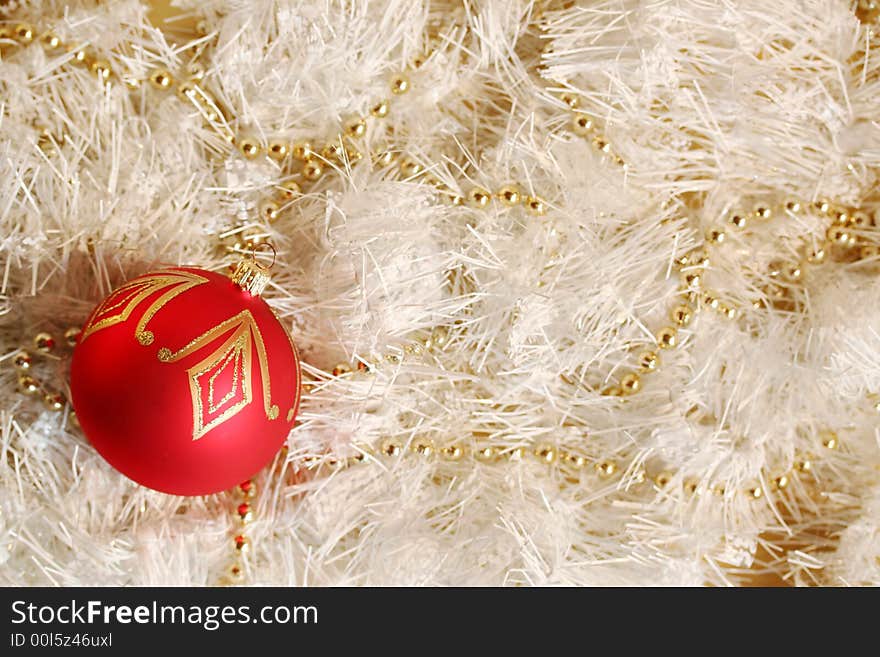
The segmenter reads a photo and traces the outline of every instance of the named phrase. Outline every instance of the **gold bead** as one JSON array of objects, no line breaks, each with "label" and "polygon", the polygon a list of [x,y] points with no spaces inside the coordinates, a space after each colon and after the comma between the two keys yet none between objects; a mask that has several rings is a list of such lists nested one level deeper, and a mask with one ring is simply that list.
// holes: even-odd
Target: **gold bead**
[{"label": "gold bead", "polygon": [[700,273],[695,271],[689,271],[683,274],[683,280],[688,287],[693,287],[698,288],[701,283],[702,277]]},{"label": "gold bead", "polygon": [[821,213],[826,214],[832,210],[832,206],[829,200],[824,199],[820,199],[812,203],[814,209]]},{"label": "gold bead", "polygon": [[385,99],[374,104],[370,109],[371,115],[377,118],[384,118],[388,115],[389,111],[389,103]]},{"label": "gold bead", "polygon": [[535,448],[534,455],[541,461],[548,464],[552,464],[557,459],[557,451],[553,446],[544,444],[546,445],[541,445]]},{"label": "gold bead", "polygon": [[314,161],[307,161],[302,168],[302,174],[304,178],[311,181],[315,181],[319,179],[323,173],[323,169],[319,163]]},{"label": "gold bead", "polygon": [[380,151],[382,152],[375,153],[372,157],[372,161],[375,166],[380,167],[386,167],[390,165],[394,162],[395,158],[394,152],[390,151]]},{"label": "gold bead", "polygon": [[536,216],[544,216],[546,213],[546,206],[543,200],[535,196],[530,196],[526,201],[526,205],[530,213]]},{"label": "gold bead", "polygon": [[574,133],[580,136],[588,136],[593,130],[595,126],[593,120],[588,115],[581,113],[575,113],[572,120],[572,129]]},{"label": "gold bead", "polygon": [[610,152],[611,148],[610,143],[601,136],[595,136],[592,141],[593,146],[599,151],[606,154]]},{"label": "gold bead", "polygon": [[30,369],[32,363],[32,359],[28,353],[24,351],[19,351],[13,359],[13,364],[16,369],[20,371],[25,371]]},{"label": "gold bead", "polygon": [[690,479],[684,482],[683,487],[684,491],[689,495],[694,495],[698,493],[699,489],[699,483],[695,480]]},{"label": "gold bead", "polygon": [[238,552],[243,553],[247,553],[250,548],[250,540],[245,536],[240,534],[235,536],[233,540],[235,549]]},{"label": "gold bead", "polygon": [[38,392],[40,388],[38,381],[33,377],[27,374],[19,375],[18,382],[21,389],[25,394],[34,394]]},{"label": "gold bead", "polygon": [[485,189],[478,187],[473,187],[468,193],[468,200],[472,207],[479,209],[485,208],[488,204],[491,198],[490,193]]},{"label": "gold bead", "polygon": [[271,201],[264,201],[260,206],[260,214],[263,219],[269,222],[273,222],[279,218],[279,206],[275,203]]},{"label": "gold bead", "polygon": [[560,100],[567,105],[571,109],[576,109],[579,105],[579,99],[574,93],[565,92],[559,95]]},{"label": "gold bead", "polygon": [[55,346],[55,340],[49,333],[43,332],[39,332],[33,339],[33,344],[36,350],[45,353],[51,352]]},{"label": "gold bead", "polygon": [[90,71],[103,80],[108,80],[112,72],[108,61],[102,59],[96,59],[90,65]]},{"label": "gold bead", "polygon": [[657,332],[656,337],[658,346],[662,349],[670,349],[675,347],[677,342],[676,338],[677,330],[673,327],[664,327]]},{"label": "gold bead", "polygon": [[497,456],[497,451],[495,447],[488,445],[477,449],[474,453],[477,460],[486,463],[490,463],[495,461]]},{"label": "gold bead", "polygon": [[800,202],[794,199],[790,199],[785,202],[785,209],[789,212],[795,214],[799,213],[801,211],[802,207]]},{"label": "gold bead", "polygon": [[331,371],[332,375],[335,377],[343,376],[351,373],[351,368],[348,364],[344,363],[339,363],[335,365]]},{"label": "gold bead", "polygon": [[306,141],[299,141],[294,143],[291,151],[294,158],[303,162],[307,162],[311,160],[315,157],[315,153],[310,142]]},{"label": "gold bead", "polygon": [[281,161],[285,159],[289,152],[289,147],[286,141],[274,139],[269,142],[268,149],[268,153],[271,158],[277,161]]},{"label": "gold bead", "polygon": [[66,343],[70,348],[75,347],[80,336],[81,328],[73,326],[66,329],[64,333],[64,338]]},{"label": "gold bead", "polygon": [[231,582],[240,582],[244,577],[244,568],[242,568],[241,564],[235,563],[229,567],[228,575]]},{"label": "gold bead", "polygon": [[630,480],[632,484],[639,485],[646,481],[646,471],[640,468],[633,472]]},{"label": "gold bead", "polygon": [[460,445],[452,444],[444,447],[441,451],[443,458],[452,461],[457,461],[462,459],[464,455],[464,449]]},{"label": "gold bead", "polygon": [[167,90],[173,83],[174,79],[170,72],[164,69],[158,69],[153,71],[149,79],[154,88],[161,90]]},{"label": "gold bead", "polygon": [[56,50],[63,47],[63,43],[61,39],[54,32],[48,32],[42,35],[41,40],[44,46],[52,50]]},{"label": "gold bead", "polygon": [[773,479],[773,485],[775,489],[779,490],[783,490],[788,486],[789,482],[788,476],[784,474],[778,476]]},{"label": "gold bead", "polygon": [[655,351],[647,350],[639,354],[638,361],[642,370],[646,372],[655,370],[659,364],[659,356]]},{"label": "gold bead", "polygon": [[402,452],[402,446],[397,442],[392,439],[386,439],[381,443],[380,451],[383,455],[391,457],[398,457]]},{"label": "gold bead", "polygon": [[831,213],[835,224],[847,226],[851,223],[849,214],[844,210],[835,210]]},{"label": "gold bead", "polygon": [[724,305],[719,309],[722,314],[728,319],[732,320],[736,318],[737,314],[736,308],[729,306]]},{"label": "gold bead", "polygon": [[521,461],[525,458],[526,454],[526,449],[520,446],[512,449],[506,452],[506,456],[513,461]]},{"label": "gold bead", "polygon": [[826,232],[826,237],[831,243],[843,246],[848,246],[853,238],[852,235],[841,226],[834,225],[828,228]]},{"label": "gold bead", "polygon": [[34,30],[32,26],[26,23],[19,23],[14,29],[15,38],[22,43],[30,43],[34,37]]},{"label": "gold bead", "polygon": [[618,386],[614,385],[610,385],[601,390],[601,395],[605,396],[614,397],[621,397],[623,394],[623,390]]},{"label": "gold bead", "polygon": [[859,228],[865,228],[873,225],[873,220],[865,211],[855,211],[850,218],[850,224]]},{"label": "gold bead", "polygon": [[863,260],[872,260],[877,258],[880,254],[880,247],[876,244],[867,244],[861,246],[859,250],[859,258]]},{"label": "gold bead", "polygon": [[757,499],[761,498],[763,494],[763,489],[759,486],[755,485],[746,489],[747,495],[752,499]]},{"label": "gold bead", "polygon": [[240,521],[244,524],[248,523],[252,520],[253,514],[252,509],[250,503],[244,502],[237,506],[236,512]]},{"label": "gold bead", "polygon": [[718,484],[713,487],[713,491],[716,496],[723,497],[726,492],[726,488],[724,484]]},{"label": "gold bead", "polygon": [[641,380],[638,374],[634,373],[631,373],[624,376],[621,380],[620,386],[623,393],[626,395],[637,393],[641,390]]},{"label": "gold bead", "polygon": [[603,477],[609,477],[615,474],[617,470],[617,467],[615,462],[608,460],[596,464],[596,468],[599,474]]},{"label": "gold bead", "polygon": [[515,206],[519,204],[521,197],[518,187],[514,184],[507,184],[500,188],[497,193],[497,196],[505,206]]},{"label": "gold bead", "polygon": [[279,184],[283,198],[289,200],[300,196],[302,192],[301,187],[295,180],[286,180]]},{"label": "gold bead", "polygon": [[788,265],[784,268],[783,273],[784,277],[788,280],[794,282],[799,280],[802,276],[802,271],[799,265],[794,264],[792,265]]},{"label": "gold bead", "polygon": [[247,480],[237,485],[237,494],[244,499],[252,499],[256,496],[257,488],[255,483],[251,480]]},{"label": "gold bead", "polygon": [[420,163],[407,157],[400,165],[400,170],[405,177],[410,178],[417,176],[424,171]]},{"label": "gold bead", "polygon": [[206,72],[205,67],[201,63],[197,61],[193,61],[187,66],[187,70],[190,80],[196,81],[200,81],[204,79]]},{"label": "gold bead", "polygon": [[419,55],[414,56],[410,64],[413,69],[418,69],[422,67],[426,61],[428,55],[421,54],[417,54]]},{"label": "gold bead", "polygon": [[686,326],[691,322],[692,316],[692,310],[687,306],[682,305],[675,307],[671,313],[671,318],[680,326]]},{"label": "gold bead", "polygon": [[826,257],[826,253],[825,248],[817,247],[812,249],[807,256],[807,262],[811,264],[820,264],[824,261]]},{"label": "gold bead", "polygon": [[402,74],[393,75],[390,81],[390,87],[393,94],[398,95],[404,94],[409,90],[410,84],[408,78]]},{"label": "gold bead", "polygon": [[716,310],[720,307],[720,300],[714,293],[708,292],[703,295],[703,302],[706,306]]},{"label": "gold bead", "polygon": [[259,142],[252,138],[246,137],[240,140],[238,144],[239,151],[248,159],[253,159],[260,155],[261,149]]},{"label": "gold bead", "polygon": [[453,194],[455,195],[450,196],[449,201],[451,205],[456,206],[461,206],[465,204],[465,200],[463,196],[457,194]]},{"label": "gold bead", "polygon": [[835,432],[828,430],[820,432],[820,437],[823,447],[831,450],[835,449],[839,446],[839,442],[837,434]]},{"label": "gold bead", "polygon": [[177,85],[176,90],[177,96],[183,100],[191,100],[194,92],[197,86],[192,82],[184,81]]},{"label": "gold bead", "polygon": [[810,472],[813,466],[812,461],[808,458],[804,457],[795,462],[795,468],[798,472],[805,473]]},{"label": "gold bead", "polygon": [[767,219],[771,218],[772,214],[772,209],[768,206],[760,205],[755,208],[754,213],[755,216],[760,219]]},{"label": "gold bead", "polygon": [[413,443],[413,450],[418,454],[425,457],[430,456],[434,453],[435,449],[433,441],[426,439],[419,439]]},{"label": "gold bead", "polygon": [[731,225],[738,229],[744,229],[747,224],[747,219],[745,215],[739,214],[735,214],[731,216],[730,221]]},{"label": "gold bead", "polygon": [[446,343],[448,336],[448,329],[444,326],[438,326],[433,329],[431,335],[432,344],[436,346],[442,346]]},{"label": "gold bead", "polygon": [[364,119],[359,117],[355,117],[347,121],[344,126],[345,131],[348,136],[354,138],[362,138],[366,133],[366,123]]},{"label": "gold bead", "polygon": [[325,144],[321,151],[321,154],[324,159],[333,162],[341,162],[344,157],[344,150],[341,144],[337,142]]},{"label": "gold bead", "polygon": [[88,60],[88,55],[84,47],[78,46],[68,46],[68,52],[72,52],[72,62],[79,64],[83,64]]},{"label": "gold bead", "polygon": [[587,465],[588,461],[585,456],[569,453],[564,453],[563,459],[566,465],[575,470],[581,470]]},{"label": "gold bead", "polygon": [[724,231],[716,228],[707,231],[705,237],[708,242],[712,244],[722,244],[725,238],[725,234]]}]

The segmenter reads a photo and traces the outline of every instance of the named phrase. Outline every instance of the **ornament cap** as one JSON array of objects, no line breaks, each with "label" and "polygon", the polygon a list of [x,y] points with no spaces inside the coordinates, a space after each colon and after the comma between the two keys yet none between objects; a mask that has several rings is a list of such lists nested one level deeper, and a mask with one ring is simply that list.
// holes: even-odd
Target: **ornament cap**
[{"label": "ornament cap", "polygon": [[267,286],[270,280],[269,269],[252,258],[244,258],[238,262],[230,277],[234,283],[254,296],[260,296]]}]

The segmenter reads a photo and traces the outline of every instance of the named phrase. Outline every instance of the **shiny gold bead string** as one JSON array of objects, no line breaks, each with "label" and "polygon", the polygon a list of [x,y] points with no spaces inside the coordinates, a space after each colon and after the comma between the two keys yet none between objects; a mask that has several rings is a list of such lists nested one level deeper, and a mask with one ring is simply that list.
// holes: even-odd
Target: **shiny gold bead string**
[{"label": "shiny gold bead string", "polygon": [[[376,446],[354,442],[355,455],[343,456],[335,453],[311,454],[295,460],[297,467],[316,472],[334,472],[373,462],[391,463],[400,458],[419,459],[435,463],[451,463],[469,460],[484,465],[514,464],[530,461],[550,466],[568,483],[574,485],[588,483],[590,472],[625,492],[650,480],[657,490],[672,494],[671,483],[678,480],[684,492],[691,495],[709,491],[721,497],[727,492],[724,486],[666,470],[650,470],[637,459],[599,456],[545,441],[505,446],[485,442],[485,433],[472,432],[468,439],[420,436],[412,439],[385,438]],[[762,499],[768,489],[779,491],[786,489],[794,477],[802,478],[815,473],[816,453],[840,449],[840,439],[834,430],[821,430],[816,435],[816,452],[797,455],[788,469],[762,469],[758,479],[744,486],[740,492],[750,499]],[[449,333],[445,327],[439,327],[401,351],[392,351],[382,356],[375,356],[368,361],[359,359],[353,363],[339,363],[331,370],[332,380],[376,375],[380,363],[398,364],[411,357],[421,357],[447,345]],[[322,383],[312,382],[304,386],[305,394],[312,394]],[[880,412],[880,395],[871,398],[872,407]]]},{"label": "shiny gold bead string", "polygon": [[220,581],[224,584],[236,584],[242,582],[245,576],[246,561],[251,549],[251,541],[247,531],[254,515],[253,502],[257,493],[257,485],[254,479],[248,479],[237,486],[233,492],[233,502],[235,506],[233,512],[233,527],[231,545],[233,556],[232,563],[228,568],[225,577]]},{"label": "shiny gold bead string", "polygon": [[[147,82],[155,91],[172,93],[193,106],[205,122],[228,144],[248,161],[266,157],[278,163],[283,178],[274,197],[259,203],[259,216],[267,224],[275,223],[285,209],[310,185],[318,182],[327,171],[355,165],[364,159],[363,139],[366,135],[369,121],[386,119],[391,111],[394,98],[407,94],[412,89],[411,74],[431,57],[433,49],[415,58],[409,70],[389,76],[388,96],[372,104],[368,115],[351,117],[345,121],[341,131],[321,145],[306,139],[292,141],[276,136],[264,142],[252,135],[235,133],[220,102],[204,85],[205,68],[197,61],[191,62],[183,73],[177,75],[164,68],[156,68],[144,80],[132,75],[122,75],[120,79],[132,90]],[[468,205],[475,209],[486,209],[494,199],[506,207],[524,206],[531,215],[542,216],[548,211],[546,201],[533,193],[524,193],[520,184],[513,182],[499,184],[495,192],[476,186],[465,190],[453,188],[434,177],[423,164],[413,157],[399,153],[391,143],[382,149],[368,154],[374,165],[397,173],[406,180],[416,180],[430,185],[453,205]],[[245,223],[232,226],[218,234],[222,245],[228,252],[245,253],[267,238],[269,233],[258,225]],[[52,31],[45,32],[37,39],[37,29],[23,22],[13,29],[4,29],[15,45],[27,45],[37,40],[49,52],[64,51],[65,43]],[[68,46],[66,51],[75,53],[70,62],[88,67],[101,81],[110,82],[114,77],[114,71],[105,59],[98,58],[82,46]],[[47,148],[63,141],[63,137],[57,137],[44,130],[39,142]]]},{"label": "shiny gold bead string", "polygon": [[[36,372],[39,368],[39,360],[60,362],[59,343],[51,333],[43,331],[35,334],[32,340],[32,350],[42,358],[36,360],[28,349],[23,348],[12,354],[12,365],[17,374],[18,388],[21,393],[30,397],[39,397],[47,409],[54,412],[63,412],[68,406],[68,400],[62,392],[44,383],[43,378]],[[63,338],[63,345],[69,350],[75,346],[80,330],[76,327],[71,327],[64,331]],[[76,424],[75,415],[71,409],[68,415],[68,419],[71,423]]]}]

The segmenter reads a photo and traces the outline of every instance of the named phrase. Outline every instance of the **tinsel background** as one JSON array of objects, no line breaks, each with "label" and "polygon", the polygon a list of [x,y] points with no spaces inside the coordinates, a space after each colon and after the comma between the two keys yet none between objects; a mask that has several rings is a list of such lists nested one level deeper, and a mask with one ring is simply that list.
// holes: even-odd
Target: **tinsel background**
[{"label": "tinsel background", "polygon": [[[185,499],[146,491],[101,460],[69,417],[21,394],[12,358],[40,330],[59,336],[117,284],[162,264],[192,264],[221,271],[234,260],[217,237],[237,221],[264,228],[279,253],[267,297],[300,346],[308,388],[286,452],[259,477],[242,583],[296,585],[714,585],[779,582],[807,585],[880,585],[880,459],[876,392],[880,392],[880,258],[833,250],[821,265],[803,255],[824,242],[830,219],[810,204],[821,198],[867,213],[860,244],[880,243],[875,189],[880,158],[880,51],[866,15],[846,0],[601,0],[576,2],[381,0],[235,0],[176,3],[177,18],[157,28],[145,3],[32,1],[0,5],[7,26],[26,20],[108,60],[116,76],[103,86],[92,72],[38,45],[2,48],[0,84],[0,582],[7,585],[200,585],[226,582],[237,525],[232,495]],[[368,123],[361,162],[339,161],[266,225],[259,209],[287,175],[268,157],[247,161],[173,92],[126,88],[119,75],[185,70],[196,55],[206,69],[204,84],[218,99],[237,134],[325,143],[388,92],[389,77],[407,69],[412,90],[393,99],[388,118]],[[601,393],[633,368],[634,350],[652,344],[680,293],[677,259],[703,244],[705,233],[720,225],[727,232],[702,274],[702,286],[737,312],[734,319],[704,306],[636,393],[622,398]],[[433,184],[374,162],[369,154],[393,147],[457,193],[514,182],[547,203],[544,217],[493,201],[483,210],[449,203]],[[572,132],[564,91],[574,95],[610,145],[612,156]],[[417,444],[494,448],[498,462],[419,455]],[[732,231],[729,217],[792,198],[805,206]],[[589,466],[577,472],[529,456],[540,448],[584,456]],[[68,354],[39,363],[46,384],[64,392]],[[339,371],[360,358],[374,364],[374,374]],[[363,451],[372,457],[350,467],[333,466]],[[794,265],[802,274],[780,283],[778,269]],[[431,334],[446,338],[428,349],[413,348]],[[380,454],[389,441],[402,447],[399,457]],[[612,462],[617,471],[606,477],[592,465]]]}]

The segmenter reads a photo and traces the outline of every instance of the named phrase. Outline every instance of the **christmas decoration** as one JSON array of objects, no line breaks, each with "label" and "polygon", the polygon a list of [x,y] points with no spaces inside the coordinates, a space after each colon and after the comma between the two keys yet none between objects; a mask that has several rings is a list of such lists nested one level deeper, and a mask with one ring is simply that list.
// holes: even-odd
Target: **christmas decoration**
[{"label": "christmas decoration", "polygon": [[202,495],[228,489],[254,474],[276,454],[292,427],[300,396],[299,364],[293,341],[260,295],[269,276],[253,260],[242,260],[231,279],[212,272],[191,268],[166,269],[140,276],[117,288],[95,309],[82,329],[71,365],[71,400],[85,435],[108,462],[135,481],[156,490],[179,495]]},{"label": "christmas decoration", "polygon": [[[0,406],[4,460],[0,460],[0,581],[21,584],[93,583],[438,584],[735,584],[754,581],[811,584],[880,584],[876,423],[880,396],[877,276],[879,251],[877,3],[664,0],[658,3],[381,0],[369,3],[222,0],[210,5],[180,0],[186,13],[164,34],[147,23],[144,6],[131,0],[106,6],[17,2],[0,28],[0,182],[3,281],[2,354],[13,366],[0,385],[23,391]],[[229,253],[244,253],[270,237],[281,253],[272,303],[293,320],[306,361],[302,420],[276,461],[219,498],[176,498],[133,485],[101,460],[77,428],[63,395],[66,327],[86,320],[93,281],[129,261],[198,261],[218,270]],[[164,308],[139,331],[154,359],[176,353],[155,328]]]}]

